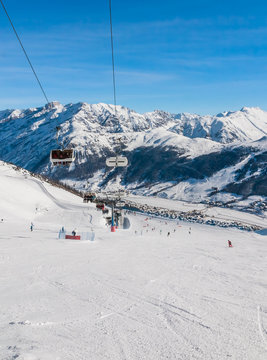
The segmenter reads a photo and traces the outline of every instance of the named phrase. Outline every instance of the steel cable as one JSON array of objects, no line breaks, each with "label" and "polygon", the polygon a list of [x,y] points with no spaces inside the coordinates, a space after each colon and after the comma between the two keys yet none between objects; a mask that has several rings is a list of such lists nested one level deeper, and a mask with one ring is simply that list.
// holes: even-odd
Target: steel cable
[{"label": "steel cable", "polygon": [[116,91],[115,74],[114,57],[114,52],[113,37],[112,20],[112,13],[111,4],[111,0],[109,0],[109,4],[110,22],[110,31],[111,43],[112,57],[112,61],[113,79],[113,93],[114,99],[115,113],[115,117],[117,112],[116,105]]},{"label": "steel cable", "polygon": [[16,36],[18,41],[19,41],[21,47],[29,64],[36,79],[43,94],[46,100],[46,103],[49,103],[49,101],[42,85],[37,75],[26,51],[15,28],[13,23],[4,5],[2,0],[0,0],[0,1],[5,12],[11,25]]}]

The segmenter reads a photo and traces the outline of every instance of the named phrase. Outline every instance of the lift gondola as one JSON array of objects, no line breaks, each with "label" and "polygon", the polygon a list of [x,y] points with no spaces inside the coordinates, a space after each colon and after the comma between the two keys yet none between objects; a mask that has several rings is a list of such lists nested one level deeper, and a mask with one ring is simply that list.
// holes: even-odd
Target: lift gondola
[{"label": "lift gondola", "polygon": [[83,197],[83,201],[84,203],[88,203],[89,201],[92,202],[96,199],[96,194],[94,193],[85,193]]},{"label": "lift gondola", "polygon": [[97,203],[96,206],[97,210],[102,210],[102,212],[105,208],[105,204],[103,203]]},{"label": "lift gondola", "polygon": [[75,158],[75,154],[73,148],[65,149],[64,148],[63,142],[62,144],[60,144],[58,139],[59,137],[59,133],[61,129],[60,125],[59,127],[58,125],[56,129],[57,131],[57,141],[59,145],[63,149],[55,149],[51,150],[50,155],[50,160],[52,164],[52,165],[56,166],[57,165],[68,166],[73,162]]},{"label": "lift gondola", "polygon": [[125,202],[123,201],[118,201],[117,203],[116,201],[116,206],[117,208],[121,208],[125,206]]},{"label": "lift gondola", "polygon": [[[128,164],[128,160],[126,156],[121,155],[122,151],[122,138],[120,137],[121,138],[117,138],[115,142],[119,145],[118,146],[115,151],[115,156],[107,158],[106,161],[106,166],[115,168],[116,167],[126,167]],[[116,115],[115,116],[116,118]]]},{"label": "lift gondola", "polygon": [[64,149],[62,150],[58,149],[54,149],[56,150],[51,150],[50,155],[50,160],[53,165],[60,165],[67,166],[71,164],[74,161],[75,157],[74,150],[72,149]]},{"label": "lift gondola", "polygon": [[106,166],[111,167],[126,167],[128,164],[128,159],[126,157],[122,156],[118,156],[114,157],[110,157],[106,159]]}]

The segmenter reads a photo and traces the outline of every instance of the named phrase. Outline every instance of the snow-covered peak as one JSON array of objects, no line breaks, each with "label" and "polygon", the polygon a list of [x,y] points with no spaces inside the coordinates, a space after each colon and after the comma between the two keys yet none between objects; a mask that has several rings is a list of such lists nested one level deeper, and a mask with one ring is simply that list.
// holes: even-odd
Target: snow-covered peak
[{"label": "snow-covered peak", "polygon": [[19,118],[22,112],[21,110],[2,110],[4,111],[0,111],[0,123],[3,122],[10,120]]},{"label": "snow-covered peak", "polygon": [[240,111],[249,113],[258,112],[262,112],[263,110],[261,108],[257,107],[248,107],[244,106]]},{"label": "snow-covered peak", "polygon": [[204,116],[189,114],[179,114],[175,115],[176,123],[170,130],[191,138],[200,137],[209,138],[215,141],[223,143],[230,143],[236,141],[242,142],[245,141],[256,140],[267,134],[267,113],[259,108],[243,108],[239,111],[220,113],[214,116],[208,115]]},{"label": "snow-covered peak", "polygon": [[[255,107],[251,108],[245,107],[238,111],[223,112],[213,116],[209,115],[202,116],[200,115],[187,113],[173,114],[159,110],[140,114],[126,107],[118,105],[115,112],[115,105],[101,103],[95,104],[90,104],[83,102],[72,104],[63,105],[58,102],[54,101],[43,107],[26,109],[27,110],[5,110],[0,112],[0,123],[20,119],[20,123],[27,122],[33,122],[43,120],[53,123],[54,129],[57,125],[72,124],[79,133],[81,129],[88,132],[105,133],[119,132],[123,133],[148,131],[154,129],[163,127],[168,130],[191,138],[207,138],[217,142],[226,143],[256,140],[267,134],[267,113],[259,108]],[[71,137],[75,137],[74,133]]]}]

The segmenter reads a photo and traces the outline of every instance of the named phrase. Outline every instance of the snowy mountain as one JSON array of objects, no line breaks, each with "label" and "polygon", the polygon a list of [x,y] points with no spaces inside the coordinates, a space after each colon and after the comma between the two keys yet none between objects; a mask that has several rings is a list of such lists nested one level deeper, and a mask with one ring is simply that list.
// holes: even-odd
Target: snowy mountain
[{"label": "snowy mountain", "polygon": [[174,125],[171,130],[188,137],[193,138],[199,137],[204,138],[208,138],[214,141],[222,143],[230,143],[234,141],[241,141],[256,140],[267,135],[267,113],[258,108],[249,108],[245,107],[238,111],[221,113],[215,116],[202,116],[187,114],[180,114],[175,117],[180,120],[178,124]]},{"label": "snowy mountain", "polygon": [[[256,195],[267,196],[267,174],[266,170],[267,150],[267,113],[258,108],[243,108],[239,111],[221,113],[215,116],[203,116],[192,114],[173,114],[157,110],[153,112],[142,114],[118,105],[116,116],[114,105],[81,103],[62,105],[56,101],[43,107],[23,110],[5,110],[0,112],[0,159],[11,162],[32,171],[44,174],[53,178],[59,179],[81,188],[91,187],[95,189],[112,187],[121,185],[138,194],[157,195],[170,198],[197,201],[208,199],[219,201]],[[60,125],[62,130],[58,140],[66,146],[75,147],[76,157],[74,164],[68,169],[52,168],[49,159],[50,149],[58,147],[55,128]],[[114,155],[118,137],[122,142],[122,150],[129,160],[129,165],[127,169],[110,170],[105,167],[105,157]]]}]

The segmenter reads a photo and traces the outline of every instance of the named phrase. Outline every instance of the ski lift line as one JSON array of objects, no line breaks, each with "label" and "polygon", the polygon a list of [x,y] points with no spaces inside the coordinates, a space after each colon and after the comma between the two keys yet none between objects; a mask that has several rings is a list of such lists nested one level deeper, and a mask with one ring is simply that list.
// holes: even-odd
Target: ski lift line
[{"label": "ski lift line", "polygon": [[115,113],[115,117],[117,113],[116,104],[116,89],[115,74],[114,57],[114,53],[113,36],[112,18],[112,13],[111,0],[109,0],[109,4],[110,22],[110,33],[111,43],[112,57],[112,61],[113,79],[113,95],[114,99]]},{"label": "ski lift line", "polygon": [[47,105],[49,102],[48,98],[40,81],[29,58],[25,49],[17,32],[9,15],[6,9],[2,0],[0,0],[2,6],[7,16],[9,21],[18,40],[26,58],[29,64],[36,79],[43,94],[46,100]]},{"label": "ski lift line", "polygon": [[[106,159],[106,166],[109,167],[114,168],[121,167],[125,167],[129,164],[127,158],[120,155],[122,149],[121,138],[117,139],[119,143],[119,148],[116,148],[115,153],[116,157],[110,157]],[[113,91],[114,101],[115,113],[115,117],[117,116],[117,112],[116,93],[116,82],[115,75],[114,54],[114,48],[113,37],[112,16],[112,9],[111,0],[109,0],[109,4],[110,24],[110,37],[111,41],[112,59],[113,82]],[[116,134],[115,137],[116,139]]]}]

